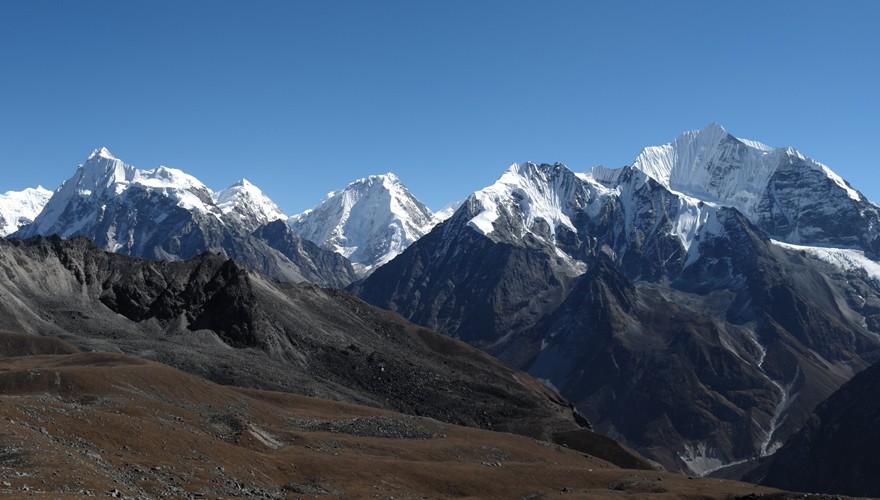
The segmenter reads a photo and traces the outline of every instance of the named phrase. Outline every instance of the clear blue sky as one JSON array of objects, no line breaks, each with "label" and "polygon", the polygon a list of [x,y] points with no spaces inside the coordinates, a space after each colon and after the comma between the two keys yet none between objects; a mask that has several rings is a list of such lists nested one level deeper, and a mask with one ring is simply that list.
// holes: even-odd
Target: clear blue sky
[{"label": "clear blue sky", "polygon": [[512,161],[563,162],[578,172],[597,164],[619,167],[631,162],[643,146],[664,144],[683,132],[717,121],[733,134],[777,146],[792,146],[831,167],[874,201],[880,202],[877,147],[880,139],[880,1],[515,1],[461,0],[425,1],[287,1],[3,0],[0,9],[0,192],[41,184],[54,190],[96,147],[105,146],[122,159],[146,170],[161,165],[183,169],[217,190],[245,177],[261,188],[290,215],[311,207],[327,192],[374,173],[395,172],[419,198],[435,210],[493,182]]}]

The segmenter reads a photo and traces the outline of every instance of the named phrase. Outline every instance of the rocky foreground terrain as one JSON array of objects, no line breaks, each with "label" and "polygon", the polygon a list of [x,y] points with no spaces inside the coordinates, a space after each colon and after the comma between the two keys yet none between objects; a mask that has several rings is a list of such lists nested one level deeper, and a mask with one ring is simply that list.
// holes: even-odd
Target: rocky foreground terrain
[{"label": "rocky foreground terrain", "polygon": [[55,336],[87,351],[128,353],[161,362],[225,385],[274,390],[374,406],[463,425],[507,431],[549,440],[557,432],[578,430],[586,424],[563,398],[537,381],[464,344],[412,324],[391,313],[373,307],[346,293],[310,285],[282,284],[224,257],[207,253],[187,262],[154,262],[101,251],[85,238],[70,240],[36,238],[28,241],[0,242],[0,330]]},{"label": "rocky foreground terrain", "polygon": [[690,477],[650,469],[643,461],[604,439],[589,444],[591,456],[565,446],[511,434],[468,428],[384,410],[288,394],[222,386],[155,362],[123,354],[83,352],[61,340],[25,334],[1,333],[0,344],[0,495],[78,498],[83,496],[212,498],[221,497],[304,498],[322,497],[369,498],[594,498],[646,497],[659,498],[808,498],[739,482]]}]

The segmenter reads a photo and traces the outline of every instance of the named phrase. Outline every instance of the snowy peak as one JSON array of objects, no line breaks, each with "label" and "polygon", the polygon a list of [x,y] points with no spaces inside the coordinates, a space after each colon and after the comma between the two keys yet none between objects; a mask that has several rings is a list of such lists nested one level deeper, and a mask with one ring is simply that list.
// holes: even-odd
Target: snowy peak
[{"label": "snowy peak", "polygon": [[[519,233],[512,236],[520,238],[527,232],[537,232],[552,241],[558,228],[563,227],[575,232],[571,217],[575,211],[582,208],[597,195],[598,188],[577,175],[560,162],[552,165],[528,162],[521,164],[515,163],[492,185],[472,195],[472,199],[479,207],[479,212],[467,223],[471,228],[487,236],[498,230],[496,224],[509,229],[515,228]],[[503,220],[511,217],[515,220]]]},{"label": "snowy peak", "polygon": [[[864,199],[861,195],[850,187],[826,166],[806,157],[792,148],[772,148],[756,141],[736,138],[719,125],[714,123],[701,130],[686,132],[670,143],[662,146],[645,148],[633,163],[633,168],[641,171],[673,191],[707,202],[736,208],[751,218],[756,216],[761,202],[767,194],[771,181],[780,169],[793,165],[799,169],[818,172],[837,186],[842,194],[854,200]],[[606,172],[595,172],[597,177],[607,176]]]},{"label": "snowy peak", "polygon": [[111,160],[116,159],[109,150],[105,146],[100,148],[96,149],[89,155],[88,160],[92,160],[92,159],[97,157]]},{"label": "snowy peak", "polygon": [[702,130],[686,132],[670,143],[662,146],[645,148],[633,164],[633,168],[641,171],[670,189],[706,201],[732,205],[744,212],[752,212],[780,160],[781,152],[764,147],[755,147],[756,143],[739,141],[717,124],[711,124]]},{"label": "snowy peak", "polygon": [[395,174],[389,172],[385,174],[369,176],[355,181],[348,185],[345,189],[328,194],[328,197],[334,196],[340,193],[350,197],[360,197],[369,192],[387,192],[395,195],[407,197],[408,191]]},{"label": "snowy peak", "polygon": [[465,200],[458,200],[449,203],[440,210],[434,213],[434,217],[438,223],[445,221],[453,216],[456,211],[464,204]]},{"label": "snowy peak", "polygon": [[33,222],[48,202],[53,193],[39,185],[37,188],[28,188],[22,191],[9,191],[0,195],[0,236],[4,237]]},{"label": "snowy peak", "polygon": [[251,232],[258,227],[270,222],[281,219],[287,219],[285,215],[278,206],[257,187],[245,179],[243,179],[228,188],[217,193],[214,197],[216,204],[225,216],[235,218]]},{"label": "snowy peak", "polygon": [[290,218],[288,223],[295,234],[349,258],[361,275],[368,274],[374,268],[387,262],[429,231],[438,221],[427,207],[414,197],[393,173],[376,175],[357,180],[341,190],[329,193],[316,207]]},{"label": "snowy peak", "polygon": [[178,169],[170,168],[164,166],[160,166],[152,170],[143,171],[135,169],[135,174],[131,181],[134,184],[152,188],[208,191],[208,188],[200,181],[196,178]]},{"label": "snowy peak", "polygon": [[[200,217],[206,217],[235,231],[246,234],[271,221],[287,218],[279,208],[255,186],[244,179],[227,189],[215,193],[196,178],[178,169],[160,166],[150,170],[141,170],[115,157],[104,147],[92,152],[71,178],[64,182],[30,227],[22,232],[21,236],[57,234],[67,237],[79,234],[89,234],[90,228],[107,225],[112,226],[105,238],[117,242],[109,244],[110,249],[130,244],[117,241],[120,237],[118,224],[107,222],[110,218],[128,220],[131,224],[151,218],[158,223],[170,215],[153,211],[159,210],[156,200],[163,199],[162,207],[179,207]],[[149,211],[142,203],[152,198]]]},{"label": "snowy peak", "polygon": [[76,174],[62,185],[63,190],[66,186],[69,190],[73,184],[78,190],[92,192],[99,191],[116,184],[124,184],[129,182],[134,178],[136,169],[111,155],[105,147],[91,153],[86,161],[78,167]]}]

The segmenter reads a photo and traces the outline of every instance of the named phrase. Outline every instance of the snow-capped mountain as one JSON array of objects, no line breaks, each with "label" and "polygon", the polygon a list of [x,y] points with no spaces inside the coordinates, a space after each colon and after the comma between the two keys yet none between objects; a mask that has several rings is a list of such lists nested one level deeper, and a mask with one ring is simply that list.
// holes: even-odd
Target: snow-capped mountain
[{"label": "snow-capped mountain", "polygon": [[[575,276],[584,273],[588,260],[602,252],[608,253],[625,264],[626,272],[636,278],[645,273],[654,276],[668,268],[673,274],[685,263],[691,250],[694,258],[699,250],[691,245],[701,231],[710,231],[714,228],[705,224],[713,218],[714,208],[695,199],[678,195],[669,191],[642,172],[630,167],[612,172],[605,170],[603,175],[574,173],[563,164],[541,165],[528,162],[523,164],[513,164],[496,183],[473,194],[466,202],[467,227],[496,241],[529,245],[544,244],[566,262],[569,275]],[[644,253],[659,248],[664,254],[663,258],[645,259]],[[607,225],[609,217],[621,218],[619,227]],[[653,245],[646,245],[647,240],[653,240]]]},{"label": "snow-capped mountain", "polygon": [[[826,166],[805,156],[793,148],[772,148],[758,142],[734,137],[717,124],[711,124],[702,130],[687,132],[667,145],[645,148],[635,161],[632,168],[640,170],[672,191],[707,203],[736,208],[771,237],[792,244],[861,249],[875,256],[879,255],[878,231],[880,216],[877,207]],[[590,173],[600,176],[609,174],[600,169]]]},{"label": "snow-capped mountain", "polygon": [[141,170],[115,157],[104,147],[95,151],[55,193],[33,222],[13,235],[20,238],[56,234],[64,238],[84,235],[106,250],[145,258],[171,260],[187,259],[206,251],[223,252],[276,278],[291,281],[311,281],[324,285],[343,286],[354,278],[350,264],[343,258],[321,256],[330,266],[313,266],[311,260],[326,252],[295,237],[279,249],[252,235],[259,228],[285,217],[278,207],[257,188],[245,180],[216,193],[194,177],[180,170],[161,166],[151,170]]},{"label": "snow-capped mountain", "polygon": [[33,222],[52,196],[52,192],[39,185],[37,188],[28,188],[22,191],[9,191],[0,195],[0,237],[4,237]]},{"label": "snow-capped mountain", "polygon": [[813,407],[880,353],[880,286],[866,263],[876,254],[876,208],[829,169],[789,148],[777,149],[733,137],[714,124],[701,131],[689,132],[664,147],[646,149],[630,167],[574,173],[562,164],[513,164],[494,184],[471,195],[451,217],[351,289],[364,299],[395,311],[416,322],[471,343],[550,383],[576,404],[600,430],[620,438],[668,467],[702,475],[732,462],[771,453],[808,418]]},{"label": "snow-capped mountain", "polygon": [[450,202],[440,210],[434,213],[434,215],[438,223],[446,220],[452,216],[455,212],[464,202],[464,200],[458,200],[456,201]]},{"label": "snow-capped mountain", "polygon": [[393,173],[368,177],[355,181],[343,189],[328,194],[316,207],[289,218],[288,223],[295,234],[347,257],[354,265],[360,275],[365,275],[390,260],[429,231],[438,222],[438,218],[407,189]]},{"label": "snow-capped mountain", "polygon": [[[176,208],[182,212],[190,212],[219,221],[222,213],[214,203],[212,192],[201,182],[179,170],[162,167],[146,171],[140,170],[116,158],[104,147],[91,153],[85,162],[78,167],[73,177],[65,181],[32,224],[19,232],[16,236],[24,238],[35,235],[49,235],[56,234],[64,238],[79,235],[95,235],[95,242],[111,251],[130,250],[136,245],[134,227],[143,222],[144,216],[138,209],[151,206],[136,206],[129,203],[129,198],[139,198],[142,194],[154,204],[161,203],[168,209]],[[150,222],[159,223],[166,218],[157,214]]]},{"label": "snow-capped mountain", "polygon": [[255,230],[261,226],[276,220],[282,220],[287,218],[280,208],[258,188],[243,178],[242,180],[232,186],[215,194],[213,198],[216,204],[223,214],[224,220],[234,220],[249,231]]},{"label": "snow-capped mountain", "polygon": [[[94,151],[78,169],[72,178],[64,182],[53,199],[28,230],[21,233],[22,238],[34,234],[57,234],[65,238],[83,231],[90,232],[103,224],[107,216],[107,208],[129,197],[144,195],[166,199],[181,209],[211,218],[233,229],[249,232],[266,223],[286,217],[279,208],[255,186],[244,179],[225,190],[215,193],[197,179],[180,170],[161,166],[151,170],[141,170],[115,157],[105,148]],[[125,237],[127,228],[112,224],[107,235],[108,245],[115,250],[130,244]],[[125,217],[137,217],[138,213],[121,214]],[[74,214],[76,222],[71,224]]]}]

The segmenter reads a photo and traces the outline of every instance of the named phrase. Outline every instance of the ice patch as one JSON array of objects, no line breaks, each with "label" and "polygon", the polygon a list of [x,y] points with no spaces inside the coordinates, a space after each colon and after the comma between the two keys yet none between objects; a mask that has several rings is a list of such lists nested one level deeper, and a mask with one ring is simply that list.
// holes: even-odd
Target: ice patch
[{"label": "ice patch", "polygon": [[799,245],[784,242],[776,240],[770,240],[775,244],[781,247],[796,251],[801,251],[818,259],[846,271],[862,271],[872,280],[880,286],[880,263],[876,262],[865,256],[865,254],[862,250],[819,247]]}]

